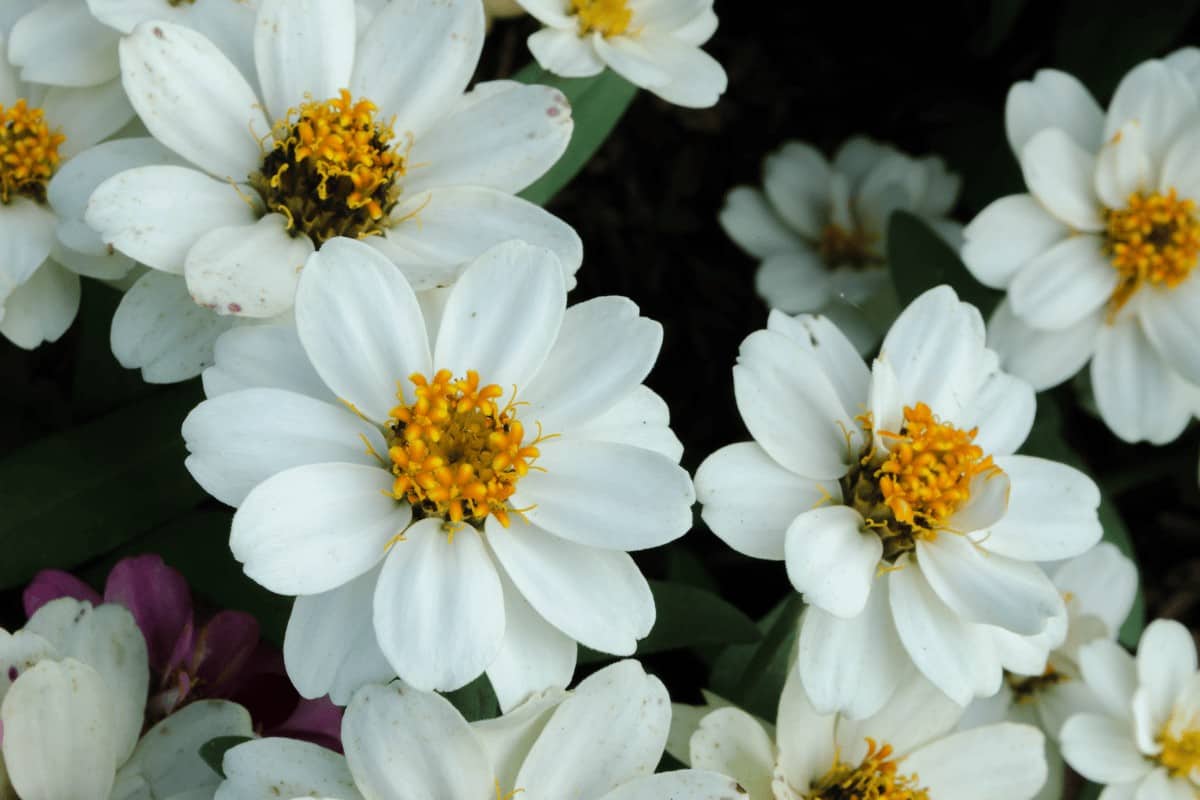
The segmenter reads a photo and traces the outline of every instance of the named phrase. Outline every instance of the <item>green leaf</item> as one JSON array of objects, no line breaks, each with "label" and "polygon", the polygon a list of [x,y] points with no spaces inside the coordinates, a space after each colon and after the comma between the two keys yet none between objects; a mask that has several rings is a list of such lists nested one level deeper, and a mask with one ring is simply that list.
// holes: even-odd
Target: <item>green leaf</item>
[{"label": "green leaf", "polygon": [[771,720],[775,718],[779,699],[789,669],[797,635],[799,615],[803,605],[799,594],[791,593],[757,624],[764,634],[759,643],[752,645],[737,645],[727,648],[718,659],[710,675],[709,684],[713,691],[735,703],[743,709],[764,719]]},{"label": "green leaf", "polygon": [[563,78],[550,74],[533,63],[513,76],[515,80],[528,84],[538,84],[552,86],[562,91],[571,104],[574,130],[569,146],[557,163],[544,175],[520,194],[522,198],[539,205],[544,205],[575,177],[605,141],[632,101],[637,92],[637,88],[610,70],[591,78],[575,79]]},{"label": "green leaf", "polygon": [[179,429],[184,417],[200,400],[199,385],[191,383],[160,392],[96,420],[40,440],[0,460],[0,543],[6,554],[0,565],[0,589],[23,584],[42,568],[70,569],[196,506],[206,496],[184,468],[185,449]]},{"label": "green leaf", "polygon": [[108,413],[135,400],[154,393],[162,388],[143,381],[139,370],[126,369],[119,364],[112,353],[110,331],[114,314],[122,297],[121,292],[98,281],[82,282],[82,296],[78,321],[79,330],[71,389],[71,412],[77,419],[91,419],[101,414]]},{"label": "green leaf", "polygon": [[199,750],[200,756],[213,771],[224,779],[225,775],[222,766],[224,756],[227,751],[247,741],[251,741],[251,737],[235,736],[225,736],[212,739],[202,745]]},{"label": "green leaf", "polygon": [[962,300],[977,306],[986,319],[1002,295],[976,282],[954,250],[921,219],[905,211],[894,211],[888,226],[888,263],[901,307],[906,306],[925,291],[941,284],[949,284]]},{"label": "green leaf", "polygon": [[499,702],[487,677],[484,673],[467,685],[457,690],[445,693],[445,697],[453,704],[468,722],[472,722],[494,718],[500,715]]}]

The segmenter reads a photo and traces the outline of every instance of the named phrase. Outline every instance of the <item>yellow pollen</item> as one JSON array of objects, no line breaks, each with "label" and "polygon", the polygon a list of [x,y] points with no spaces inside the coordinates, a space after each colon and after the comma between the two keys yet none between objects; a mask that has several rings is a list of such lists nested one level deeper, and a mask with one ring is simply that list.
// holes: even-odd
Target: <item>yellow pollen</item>
[{"label": "yellow pollen", "polygon": [[397,500],[405,500],[426,517],[440,517],[452,523],[465,522],[479,526],[491,514],[507,528],[510,512],[520,512],[507,506],[519,479],[527,473],[540,453],[537,445],[548,438],[540,435],[526,445],[524,425],[516,418],[514,401],[502,407],[497,403],[505,392],[496,384],[481,385],[479,373],[469,370],[465,378],[455,379],[449,370],[439,370],[431,381],[419,373],[410,376],[417,397],[413,404],[402,403],[391,411],[388,431],[389,459],[395,477],[392,494]]},{"label": "yellow pollen", "polygon": [[898,774],[898,765],[902,759],[893,757],[893,748],[887,744],[880,745],[868,737],[868,753],[857,767],[844,763],[836,755],[831,770],[823,777],[814,783],[806,797],[812,800],[929,800],[928,790],[919,786],[919,778],[915,773],[906,775]]},{"label": "yellow pollen", "polygon": [[1157,288],[1173,289],[1188,277],[1200,256],[1200,221],[1196,215],[1196,202],[1191,199],[1179,199],[1173,187],[1166,195],[1134,193],[1129,196],[1126,208],[1106,210],[1105,249],[1119,275],[1119,281],[1109,301],[1110,319],[1139,289],[1148,284]]},{"label": "yellow pollen", "polygon": [[818,245],[818,251],[823,263],[830,268],[845,266],[860,268],[884,265],[885,261],[875,248],[878,237],[865,231],[855,230],[849,231],[831,222],[822,229]]},{"label": "yellow pollen", "polygon": [[376,119],[377,107],[367,99],[354,100],[348,90],[342,89],[337,98],[308,102],[289,110],[286,118],[275,124],[273,147],[265,154],[262,169],[250,177],[251,185],[261,194],[268,209],[286,216],[293,235],[307,234],[318,246],[337,235],[358,238],[379,234],[389,223],[387,216],[395,205],[400,192],[399,179],[406,173],[407,148],[398,147],[391,123]]},{"label": "yellow pollen", "polygon": [[1162,746],[1162,751],[1158,756],[1159,763],[1166,768],[1173,778],[1189,777],[1194,770],[1200,769],[1200,729],[1187,730],[1174,737],[1170,732],[1170,721],[1159,734],[1158,741]]},{"label": "yellow pollen", "polygon": [[577,16],[580,36],[596,32],[606,37],[622,35],[627,32],[632,20],[633,12],[629,7],[628,0],[572,0],[572,4]]},{"label": "yellow pollen", "polygon": [[60,164],[59,147],[67,138],[62,134],[51,130],[40,107],[30,107],[26,99],[22,98],[7,107],[0,105],[0,203],[9,204],[14,196],[24,196],[39,202],[45,202],[47,184]]}]

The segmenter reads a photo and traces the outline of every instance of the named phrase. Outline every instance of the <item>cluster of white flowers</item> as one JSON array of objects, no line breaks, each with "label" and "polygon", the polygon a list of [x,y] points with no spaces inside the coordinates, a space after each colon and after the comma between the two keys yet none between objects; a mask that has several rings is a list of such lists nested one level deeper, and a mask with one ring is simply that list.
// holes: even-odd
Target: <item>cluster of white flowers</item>
[{"label": "cluster of white flowers", "polygon": [[[1200,795],[1200,676],[1187,630],[1162,620],[1146,628],[1136,660],[1115,642],[1137,592],[1136,566],[1102,537],[1100,488],[1076,467],[1019,453],[1035,422],[1035,392],[1063,382],[1090,360],[1095,402],[1105,423],[1124,440],[1172,441],[1200,407],[1200,52],[1187,50],[1133,69],[1105,113],[1073,77],[1049,70],[1011,90],[1006,123],[1030,193],[997,200],[964,229],[949,218],[960,184],[939,157],[917,159],[863,137],[849,139],[831,159],[797,141],[766,158],[763,188],[731,191],[719,222],[759,266],[756,289],[774,310],[741,345],[731,385],[751,440],[718,449],[690,477],[664,401],[644,384],[662,348],[663,329],[623,296],[568,303],[584,248],[572,226],[517,195],[554,166],[572,141],[572,108],[558,89],[503,80],[474,83],[488,20],[482,0],[4,0],[0,23],[0,333],[25,349],[60,337],[77,313],[82,275],[124,290],[110,330],[114,357],[152,383],[201,377],[206,397],[181,424],[190,475],[217,500],[236,508],[228,545],[249,578],[294,602],[282,647],[287,676],[302,696],[343,704],[342,755],[305,741],[257,735],[244,708],[226,700],[193,701],[146,730],[149,668],[144,634],[124,607],[62,597],[40,607],[23,630],[0,633],[0,796],[36,800],[324,798],[694,800],[1026,800],[1061,796],[1064,760],[1113,799],[1166,800]],[[712,696],[707,707],[672,706],[665,686],[627,659],[573,682],[578,648],[629,657],[656,624],[655,597],[631,553],[668,544],[691,529],[697,499],[706,525],[733,550],[778,562],[806,604],[774,724]],[[543,27],[527,44],[544,70],[575,79],[611,70],[677,106],[710,107],[726,89],[724,69],[700,48],[718,28],[711,0],[517,0]],[[898,209],[923,219],[983,283],[1009,292],[989,322],[949,286],[932,287],[899,310],[889,276],[888,221]],[[503,714],[469,723],[443,695],[487,676]],[[249,740],[225,751],[221,775],[200,756],[214,740]],[[692,768],[655,774],[664,750]]]}]

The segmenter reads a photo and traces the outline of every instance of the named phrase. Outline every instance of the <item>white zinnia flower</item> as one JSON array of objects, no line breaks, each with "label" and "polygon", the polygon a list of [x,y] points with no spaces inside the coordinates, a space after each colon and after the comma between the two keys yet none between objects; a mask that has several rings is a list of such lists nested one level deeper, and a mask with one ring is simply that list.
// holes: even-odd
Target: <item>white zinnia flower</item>
[{"label": "white zinnia flower", "polygon": [[149,676],[145,641],[131,613],[116,604],[96,605],[63,597],[40,608],[23,629],[11,634],[0,629],[0,718],[3,722],[0,796],[10,796],[13,789],[24,800],[124,800],[135,797],[179,798],[212,795],[219,781],[200,758],[199,747],[216,736],[252,736],[251,717],[238,705],[222,701],[200,701],[161,721],[139,742],[146,704]]},{"label": "white zinnia flower", "polygon": [[546,28],[530,36],[527,46],[543,69],[568,78],[597,76],[607,66],[626,79],[676,105],[697,108],[714,106],[727,87],[727,75],[719,63],[700,48],[718,29],[712,0],[516,0]]},{"label": "white zinnia flower", "polygon": [[1104,800],[1134,798],[1141,800],[1186,800],[1200,795],[1200,681],[1194,640],[1186,627],[1172,620],[1155,620],[1141,635],[1136,660],[1114,642],[1102,639],[1085,646],[1079,655],[1083,679],[1094,693],[1102,709],[1099,713],[1081,713],[1070,718],[1061,731],[1061,745],[1067,764],[1090,781],[1105,785]]},{"label": "white zinnia flower", "polygon": [[455,689],[486,670],[505,709],[535,690],[567,683],[573,671],[577,641],[600,651],[628,655],[652,627],[656,611],[647,583],[627,552],[665,544],[689,530],[694,493],[662,400],[641,384],[658,355],[662,329],[623,297],[601,297],[567,309],[563,274],[553,253],[515,241],[499,245],[468,266],[439,309],[422,312],[412,288],[378,251],[349,239],[333,240],[308,260],[297,295],[296,331],[271,325],[234,329],[218,343],[216,365],[204,374],[209,397],[183,423],[191,474],[215,497],[236,507],[230,546],[248,575],[275,593],[298,596],[283,646],[289,674],[303,696],[331,693],[341,703],[365,681],[398,675],[419,689]]},{"label": "white zinnia flower", "polygon": [[51,87],[24,82],[6,57],[16,39],[10,29],[19,7],[0,10],[0,275],[0,334],[27,350],[62,336],[77,313],[80,293],[79,275],[109,279],[121,277],[133,266],[128,258],[107,252],[98,237],[82,223],[83,207],[90,189],[117,170],[79,153],[117,131],[132,113],[119,82],[84,88]]},{"label": "white zinnia flower", "polygon": [[[161,20],[140,23],[120,43],[122,78],[134,107],[153,136],[187,163],[147,166],[125,171],[102,183],[91,198],[86,219],[114,248],[174,278],[148,276],[135,299],[141,310],[114,319],[113,351],[126,367],[152,365],[163,347],[194,347],[199,352],[187,366],[157,379],[178,380],[198,373],[212,355],[185,330],[196,325],[194,302],[221,315],[268,319],[290,310],[305,257],[334,237],[360,238],[387,256],[419,290],[452,284],[463,264],[496,243],[515,237],[554,249],[570,277],[583,258],[579,238],[564,222],[513,195],[542,175],[564,151],[573,129],[570,107],[558,90],[506,81],[483,83],[463,94],[478,61],[484,35],[484,14],[479,0],[418,0],[385,4],[360,35],[356,21],[369,12],[351,0],[265,0],[259,4],[254,41],[255,82],[202,33]],[[178,320],[177,342],[145,345],[152,319]],[[210,320],[205,345],[231,323]]]},{"label": "white zinnia flower", "polygon": [[724,707],[707,713],[692,729],[682,761],[690,766],[729,775],[748,790],[750,800],[834,800],[847,797],[863,800],[1031,800],[1047,777],[1041,733],[1030,725],[999,723],[967,731],[952,732],[962,710],[928,682],[912,672],[878,713],[858,721],[835,714],[820,715],[812,706],[794,669],[789,675],[780,698],[776,726],[769,726],[737,707]]},{"label": "white zinnia flower", "polygon": [[1055,462],[1013,454],[1029,432],[1036,407],[1030,386],[998,369],[996,355],[985,348],[984,324],[978,312],[943,285],[920,296],[895,320],[870,371],[838,328],[822,317],[771,313],[767,327],[744,340],[733,378],[739,411],[755,441],[723,447],[702,464],[695,479],[705,521],[728,545],[750,556],[785,561],[789,578],[808,603],[799,634],[799,672],[817,710],[862,718],[881,708],[911,659],[926,677],[960,704],[998,691],[1003,670],[1025,646],[1038,648],[1042,659],[1062,639],[1066,610],[1056,587],[1035,562],[1076,556],[1100,539],[1099,490],[1083,472]]},{"label": "white zinnia flower", "polygon": [[1045,659],[1038,650],[1029,649],[1027,663],[1010,665],[1000,691],[991,697],[974,701],[967,709],[959,726],[966,728],[1007,720],[1038,725],[1047,735],[1047,760],[1051,777],[1037,797],[1046,800],[1061,798],[1063,775],[1061,756],[1056,746],[1062,726],[1075,713],[1102,709],[1092,692],[1083,682],[1079,665],[1079,650],[1089,642],[1101,639],[1114,642],[1133,605],[1137,590],[1136,566],[1111,543],[1101,542],[1087,552],[1059,566],[1053,573],[1054,583],[1064,597],[1068,613],[1066,640]]},{"label": "white zinnia flower", "polygon": [[268,794],[282,798],[309,797],[349,800],[366,798],[464,800],[564,800],[662,800],[744,800],[746,793],[727,776],[697,769],[653,774],[664,750],[672,710],[665,686],[634,661],[621,661],[592,674],[570,692],[553,691],[535,697],[499,718],[469,724],[446,698],[396,684],[364,686],[357,691],[342,720],[343,757],[306,742],[273,738],[244,743],[226,752],[222,768],[227,777],[214,800],[258,800]]},{"label": "white zinnia flower", "polygon": [[1099,412],[1110,429],[1125,441],[1168,442],[1178,436],[1200,404],[1200,282],[1195,271],[1200,247],[1200,105],[1184,68],[1200,57],[1197,51],[1182,51],[1165,60],[1148,61],[1134,68],[1120,83],[1106,114],[1075,77],[1053,70],[1040,70],[1032,81],[1015,84],[1005,106],[1008,138],[1021,166],[1029,193],[1004,197],[989,205],[965,230],[964,261],[979,281],[1008,293],[990,321],[989,342],[999,353],[1005,366],[1041,390],[1065,381],[1090,361],[1090,376]]},{"label": "white zinnia flower", "polygon": [[733,188],[718,216],[723,229],[745,252],[761,260],[755,280],[757,290],[769,306],[789,313],[818,312],[833,319],[863,353],[873,348],[890,319],[869,319],[859,308],[873,301],[876,307],[892,290],[887,264],[887,228],[892,211],[902,210],[917,214],[957,249],[961,238],[961,227],[945,217],[957,200],[961,181],[938,157],[912,158],[891,146],[856,136],[843,143],[830,162],[812,145],[791,140],[763,161],[763,190],[746,186]]}]

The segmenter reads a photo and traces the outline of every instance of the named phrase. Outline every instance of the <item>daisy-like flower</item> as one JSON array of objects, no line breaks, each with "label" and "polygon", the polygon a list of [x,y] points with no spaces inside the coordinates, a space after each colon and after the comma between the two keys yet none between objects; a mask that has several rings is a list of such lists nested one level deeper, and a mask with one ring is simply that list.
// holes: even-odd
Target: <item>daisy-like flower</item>
[{"label": "daisy-like flower", "polygon": [[60,337],[76,316],[80,292],[79,275],[102,278],[120,278],[133,264],[126,257],[107,253],[100,239],[82,223],[83,192],[120,168],[79,153],[117,131],[132,113],[119,82],[96,87],[76,88],[49,87],[24,81],[6,57],[13,41],[9,28],[18,9],[6,8],[0,16],[0,334],[27,350]]},{"label": "daisy-like flower", "polygon": [[18,796],[26,800],[103,800],[139,797],[210,797],[219,781],[198,756],[200,746],[214,737],[252,735],[249,715],[237,704],[218,701],[197,702],[154,727],[139,743],[148,686],[147,649],[131,613],[114,604],[95,605],[62,597],[41,607],[24,628],[11,634],[0,629],[0,717],[3,723],[0,771],[0,796]]},{"label": "daisy-like flower", "polygon": [[1131,798],[1142,800],[1186,800],[1200,795],[1200,682],[1195,645],[1189,630],[1175,621],[1156,620],[1142,633],[1136,659],[1111,640],[1092,641],[1079,652],[1083,679],[1099,701],[1100,711],[1073,715],[1061,730],[1061,747],[1068,765],[1089,780],[1107,786],[1102,795],[1105,800]]},{"label": "daisy-like flower", "polygon": [[424,316],[412,288],[378,251],[360,242],[339,238],[308,259],[297,296],[296,329],[260,325],[232,331],[218,343],[216,366],[204,373],[209,396],[183,423],[190,473],[215,497],[236,507],[230,547],[248,575],[273,592],[297,596],[283,647],[289,674],[304,696],[330,695],[341,704],[365,681],[398,675],[417,688],[447,690],[462,686],[486,670],[505,709],[547,685],[565,686],[573,671],[577,641],[604,652],[628,655],[653,626],[656,610],[646,582],[628,552],[670,542],[690,529],[694,494],[662,400],[641,384],[658,355],[662,329],[624,298],[604,296],[567,309],[562,271],[552,252],[518,242],[501,244],[470,264],[434,316]]},{"label": "daisy-like flower", "polygon": [[546,27],[528,38],[529,49],[542,68],[567,78],[595,76],[608,67],[626,79],[673,104],[695,108],[713,107],[727,87],[727,76],[722,66],[700,48],[718,29],[712,0],[516,0],[521,6]]},{"label": "daisy-like flower", "polygon": [[1021,166],[1029,193],[1003,197],[985,208],[965,229],[964,261],[979,281],[1008,293],[990,321],[989,340],[1009,369],[1041,390],[1065,381],[1089,362],[1091,382],[1101,416],[1114,434],[1127,441],[1167,442],[1178,436],[1200,404],[1200,314],[1200,282],[1194,273],[1200,253],[1200,106],[1195,89],[1183,69],[1200,55],[1185,50],[1164,60],[1147,61],[1133,69],[1120,83],[1106,114],[1075,77],[1053,70],[1040,70],[1032,81],[1015,84],[1006,105],[1007,136]]},{"label": "daisy-like flower", "polygon": [[910,662],[960,705],[998,691],[1003,671],[1025,646],[1038,649],[1042,658],[1063,639],[1066,610],[1057,588],[1035,562],[1076,556],[1100,540],[1099,490],[1083,472],[1055,462],[1013,454],[1029,432],[1035,412],[1034,392],[1026,383],[999,370],[996,356],[985,347],[985,330],[979,312],[943,285],[921,295],[895,320],[870,370],[839,329],[825,318],[772,312],[767,327],[744,340],[733,376],[738,408],[755,441],[727,446],[705,460],[695,478],[705,522],[731,547],[750,556],[785,561],[789,578],[808,603],[799,633],[799,670],[814,705],[822,713],[841,711],[857,719],[879,710]]},{"label": "daisy-like flower", "polygon": [[283,739],[264,739],[239,745],[225,753],[223,768],[226,778],[214,800],[257,800],[263,796],[328,798],[332,800],[452,798],[456,800],[505,800],[518,797],[533,800],[656,800],[667,797],[694,800],[744,800],[746,793],[726,775],[696,769],[654,774],[667,738],[672,708],[664,685],[634,661],[621,661],[591,675],[570,692],[553,691],[536,696],[500,718],[469,724],[445,698],[396,684],[364,686],[356,692],[343,721],[344,758],[304,743]]},{"label": "daisy-like flower", "polygon": [[1059,566],[1053,573],[1053,581],[1064,597],[1068,613],[1066,640],[1045,659],[1037,649],[1029,648],[1027,663],[1011,665],[999,692],[991,697],[976,700],[967,709],[959,726],[966,728],[1007,720],[1037,725],[1046,735],[1049,777],[1038,797],[1045,800],[1057,800],[1061,797],[1063,778],[1062,759],[1056,744],[1063,725],[1072,714],[1101,709],[1096,697],[1083,681],[1079,665],[1081,647],[1095,640],[1115,641],[1121,626],[1133,606],[1137,588],[1136,566],[1111,543],[1102,542],[1086,553]]},{"label": "daisy-like flower", "polygon": [[[558,90],[506,81],[483,83],[464,93],[479,58],[484,36],[484,13],[479,0],[421,0],[384,4],[361,35],[356,22],[372,10],[351,0],[259,2],[254,31],[254,75],[247,75],[213,42],[195,30],[161,19],[140,23],[119,44],[124,89],[147,129],[181,161],[126,170],[101,184],[88,204],[87,220],[113,248],[165,274],[146,277],[130,294],[137,311],[114,319],[113,349],[124,365],[141,368],[178,349],[195,348],[186,362],[149,379],[178,380],[196,374],[211,358],[210,343],[231,321],[213,321],[211,313],[262,319],[289,311],[306,257],[334,238],[362,239],[382,253],[420,290],[452,284],[463,264],[496,243],[516,237],[555,250],[569,279],[582,261],[581,241],[566,223],[513,195],[542,175],[563,153],[573,129],[570,106]],[[149,320],[173,320],[173,331],[155,330]],[[208,325],[201,338],[187,328]]]},{"label": "daisy-like flower", "polygon": [[939,690],[910,670],[906,680],[877,714],[858,721],[836,714],[821,714],[813,708],[795,671],[790,673],[780,698],[776,726],[769,726],[737,707],[718,708],[703,716],[691,731],[683,761],[692,767],[729,775],[749,791],[750,800],[950,800],[967,797],[983,800],[1031,800],[1047,777],[1041,733],[1030,725],[999,723],[967,731],[952,732],[963,709],[948,700]]},{"label": "daisy-like flower", "polygon": [[737,186],[728,195],[719,217],[722,227],[740,248],[761,261],[755,280],[757,290],[769,306],[789,313],[818,312],[832,319],[863,352],[873,348],[890,319],[870,321],[859,309],[868,302],[877,307],[892,289],[887,266],[887,228],[892,211],[905,210],[920,216],[956,248],[961,240],[961,227],[945,217],[957,200],[961,181],[938,157],[912,158],[891,146],[856,136],[843,143],[830,162],[812,145],[791,140],[763,161],[763,189]]}]

